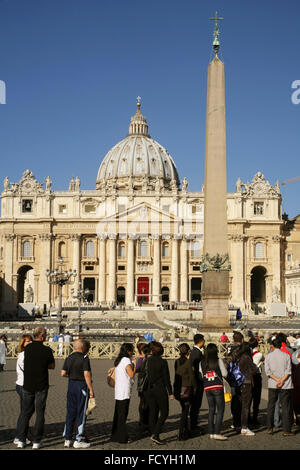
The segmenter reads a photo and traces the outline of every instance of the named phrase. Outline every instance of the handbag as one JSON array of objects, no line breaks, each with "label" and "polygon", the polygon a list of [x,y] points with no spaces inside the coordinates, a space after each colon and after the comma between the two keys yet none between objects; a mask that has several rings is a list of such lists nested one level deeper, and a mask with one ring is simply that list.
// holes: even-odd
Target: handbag
[{"label": "handbag", "polygon": [[115,367],[113,367],[109,369],[107,375],[107,382],[110,387],[114,388],[115,386]]},{"label": "handbag", "polygon": [[225,403],[230,403],[232,398],[232,397],[231,393],[227,391],[225,383],[225,380],[224,382],[224,397]]},{"label": "handbag", "polygon": [[181,388],[180,397],[181,399],[185,399],[190,397],[191,393],[191,391],[192,387],[190,386],[182,386]]}]

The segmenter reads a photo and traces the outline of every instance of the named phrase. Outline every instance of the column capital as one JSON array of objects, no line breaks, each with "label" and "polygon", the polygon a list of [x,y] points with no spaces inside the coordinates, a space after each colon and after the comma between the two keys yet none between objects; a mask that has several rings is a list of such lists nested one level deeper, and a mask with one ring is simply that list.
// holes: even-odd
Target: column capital
[{"label": "column capital", "polygon": [[39,234],[39,239],[42,241],[50,241],[56,238],[56,236],[51,233],[42,233],[44,234]]},{"label": "column capital", "polygon": [[110,233],[109,235],[108,233],[108,238],[111,240],[116,240],[117,239],[117,235],[114,233]]},{"label": "column capital", "polygon": [[159,234],[151,234],[149,237],[150,239],[155,240],[160,240],[160,238],[161,238]]},{"label": "column capital", "polygon": [[73,241],[80,241],[81,237],[81,234],[70,234],[70,239]]},{"label": "column capital", "polygon": [[6,241],[10,241],[11,242],[16,238],[16,234],[5,234],[4,236]]}]

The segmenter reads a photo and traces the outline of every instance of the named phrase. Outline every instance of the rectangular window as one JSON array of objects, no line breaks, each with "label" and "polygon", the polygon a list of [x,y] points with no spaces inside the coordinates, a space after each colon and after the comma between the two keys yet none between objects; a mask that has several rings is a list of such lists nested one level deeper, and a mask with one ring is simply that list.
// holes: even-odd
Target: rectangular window
[{"label": "rectangular window", "polygon": [[193,266],[193,271],[200,271],[200,266]]},{"label": "rectangular window", "polygon": [[168,205],[163,205],[162,208],[163,212],[169,213],[169,210],[170,206]]},{"label": "rectangular window", "polygon": [[24,241],[22,245],[22,257],[25,258],[30,258],[31,256],[31,245],[30,241]]},{"label": "rectangular window", "polygon": [[292,256],[293,255],[289,254],[287,256],[287,261],[290,262],[292,261]]},{"label": "rectangular window", "polygon": [[62,214],[66,214],[67,212],[67,206],[65,205],[59,205],[59,213]]},{"label": "rectangular window", "polygon": [[30,213],[32,212],[33,200],[31,199],[26,199],[22,200],[22,212],[25,213]]},{"label": "rectangular window", "polygon": [[87,271],[93,271],[94,270],[94,266],[86,266],[85,269]]},{"label": "rectangular window", "polygon": [[91,214],[95,214],[96,212],[96,208],[95,204],[86,204],[84,210],[85,208],[85,213]]},{"label": "rectangular window", "polygon": [[118,268],[119,271],[125,271],[125,266],[123,265],[119,265]]},{"label": "rectangular window", "polygon": [[162,270],[164,271],[168,271],[169,270],[169,266],[162,266]]}]

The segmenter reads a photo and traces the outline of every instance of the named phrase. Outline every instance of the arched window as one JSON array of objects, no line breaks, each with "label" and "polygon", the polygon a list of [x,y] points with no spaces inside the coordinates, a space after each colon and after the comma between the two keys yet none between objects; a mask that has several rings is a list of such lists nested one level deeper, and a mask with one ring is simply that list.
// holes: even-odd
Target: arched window
[{"label": "arched window", "polygon": [[139,245],[139,256],[142,257],[147,257],[148,255],[148,245],[147,241],[141,241]]},{"label": "arched window", "polygon": [[198,241],[193,241],[191,247],[191,256],[194,258],[199,258],[200,256],[200,242]]},{"label": "arched window", "polygon": [[92,241],[87,241],[85,245],[85,256],[90,258],[95,256],[94,251],[94,242]]},{"label": "arched window", "polygon": [[255,258],[263,258],[263,244],[261,242],[257,242],[256,244],[255,242],[255,248],[254,252],[255,254]]},{"label": "arched window", "polygon": [[22,257],[25,258],[30,258],[31,256],[31,242],[29,241],[24,241],[22,244]]},{"label": "arched window", "polygon": [[119,242],[118,249],[118,257],[120,258],[124,258],[125,256],[125,245],[122,241],[120,244]]},{"label": "arched window", "polygon": [[162,248],[162,257],[164,258],[168,258],[169,256],[169,244],[167,243],[163,243]]}]

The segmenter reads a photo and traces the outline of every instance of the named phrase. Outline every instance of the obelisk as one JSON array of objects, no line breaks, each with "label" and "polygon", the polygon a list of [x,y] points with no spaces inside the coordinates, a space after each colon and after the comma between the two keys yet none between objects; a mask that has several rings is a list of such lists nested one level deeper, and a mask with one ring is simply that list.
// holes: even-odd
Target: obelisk
[{"label": "obelisk", "polygon": [[216,12],[215,20],[214,39],[213,45],[214,57],[208,68],[207,87],[206,123],[205,162],[204,198],[204,238],[203,255],[200,269],[203,273],[202,284],[203,326],[229,327],[229,275],[230,265],[228,255],[227,226],[227,196],[226,173],[226,140],[225,105],[225,80],[224,65],[218,56],[219,44],[218,20],[221,19]]}]

